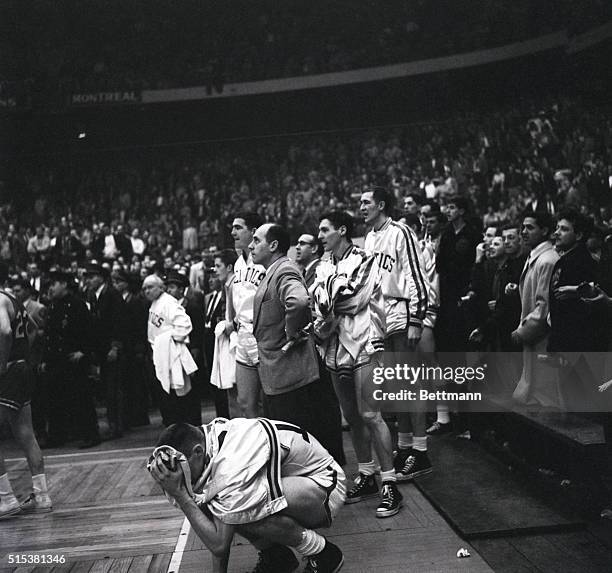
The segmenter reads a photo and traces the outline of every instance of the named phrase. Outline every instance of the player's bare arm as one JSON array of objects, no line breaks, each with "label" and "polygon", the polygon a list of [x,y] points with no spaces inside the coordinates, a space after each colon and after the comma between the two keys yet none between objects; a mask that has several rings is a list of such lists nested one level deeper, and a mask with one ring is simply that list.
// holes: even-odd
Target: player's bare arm
[{"label": "player's bare arm", "polygon": [[[184,476],[179,466],[175,471],[172,471],[157,457],[150,470],[151,474],[154,478],[169,495],[173,497],[189,521],[196,534],[217,559],[212,561],[225,560],[226,564],[235,530],[234,526],[225,524],[212,516],[208,516],[205,511],[201,510],[192,498],[184,485]],[[220,572],[225,570],[219,568]]]},{"label": "player's bare arm", "polygon": [[11,315],[12,311],[12,306],[7,296],[0,296],[0,375],[4,374],[7,369],[7,362],[10,355],[12,343]]}]

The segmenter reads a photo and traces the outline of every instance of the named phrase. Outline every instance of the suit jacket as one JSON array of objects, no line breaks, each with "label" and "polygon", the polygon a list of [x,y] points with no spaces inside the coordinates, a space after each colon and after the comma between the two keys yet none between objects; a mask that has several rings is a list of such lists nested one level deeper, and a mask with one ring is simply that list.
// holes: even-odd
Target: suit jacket
[{"label": "suit jacket", "polygon": [[189,288],[183,300],[183,306],[191,320],[192,324],[192,330],[189,336],[190,340],[189,347],[193,349],[197,349],[202,350],[203,344],[205,317],[204,316],[205,311],[204,300],[204,296],[202,292]]},{"label": "suit jacket", "polygon": [[548,350],[554,352],[604,352],[607,348],[605,326],[606,315],[598,309],[577,299],[559,300],[554,298],[553,291],[557,288],[563,286],[574,286],[584,282],[598,282],[599,269],[598,264],[591,256],[584,242],[580,242],[571,250],[561,256],[555,265],[550,284],[550,316],[551,330],[548,345]]},{"label": "suit jacket", "polygon": [[148,347],[147,334],[147,329],[148,313],[147,302],[140,296],[130,292],[125,300],[123,327],[125,351],[126,356],[128,360],[137,354],[144,355]]},{"label": "suit jacket", "polygon": [[116,246],[120,253],[126,260],[130,259],[133,255],[132,243],[131,242],[130,237],[124,234],[116,234],[114,235]]},{"label": "suit jacket", "polygon": [[122,348],[126,334],[125,331],[125,324],[123,319],[125,312],[125,304],[120,294],[110,285],[106,284],[97,300],[95,292],[90,292],[88,296],[88,300],[93,321],[93,329],[92,338],[94,342],[96,354],[100,360],[104,360],[111,347]]},{"label": "suit jacket", "polygon": [[91,316],[86,305],[81,299],[70,293],[62,299],[53,301],[50,305],[45,336],[45,346],[43,360],[53,367],[59,364],[66,364],[68,355],[79,350],[86,355],[93,350]]},{"label": "suit jacket", "polygon": [[212,305],[213,301],[213,297],[220,291],[214,291],[206,295],[204,299],[204,317],[205,321],[204,328],[204,356],[206,368],[210,374],[214,356],[215,338],[214,329],[221,320],[225,320],[226,302],[225,291],[222,289],[220,295]]},{"label": "suit jacket", "polygon": [[215,297],[219,291],[214,291],[205,295],[204,300],[205,333],[207,331],[214,333],[214,329],[218,322],[225,319],[225,293],[221,289],[219,298],[218,296],[212,305],[214,296]]},{"label": "suit jacket", "polygon": [[319,258],[314,260],[311,264],[311,266],[307,268],[304,278],[307,289],[311,289],[310,288],[314,282],[316,275],[316,270],[322,260]]},{"label": "suit jacket", "polygon": [[254,299],[254,335],[257,341],[260,362],[258,368],[263,390],[268,395],[283,394],[313,382],[319,378],[318,365],[314,343],[311,338],[298,342],[285,353],[281,349],[288,341],[296,337],[300,331],[312,321],[309,299],[303,278],[297,266],[284,256],[272,264],[268,269],[256,292]]}]

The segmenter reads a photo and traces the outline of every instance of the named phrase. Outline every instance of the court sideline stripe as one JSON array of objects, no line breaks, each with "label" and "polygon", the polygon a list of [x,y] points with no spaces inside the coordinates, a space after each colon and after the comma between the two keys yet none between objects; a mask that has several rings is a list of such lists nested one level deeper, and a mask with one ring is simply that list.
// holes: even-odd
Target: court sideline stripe
[{"label": "court sideline stripe", "polygon": [[[47,455],[43,454],[43,458],[48,459],[78,457],[93,456],[101,454],[114,454],[130,452],[144,451],[151,452],[154,446],[149,446],[147,447],[143,447],[108,450],[101,450],[86,452],[78,452],[66,454],[57,454]],[[6,462],[26,461],[25,457],[21,457],[17,458],[8,458],[4,460]]]},{"label": "court sideline stripe", "polygon": [[190,524],[187,518],[185,516],[177,541],[174,551],[167,570],[167,573],[178,573],[182,561],[183,555],[190,531]]}]

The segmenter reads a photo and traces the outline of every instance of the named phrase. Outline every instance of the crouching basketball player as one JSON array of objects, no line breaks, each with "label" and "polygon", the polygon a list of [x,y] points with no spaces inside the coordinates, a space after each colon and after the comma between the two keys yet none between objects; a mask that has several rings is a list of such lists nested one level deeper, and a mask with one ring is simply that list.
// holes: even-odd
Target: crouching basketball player
[{"label": "crouching basketball player", "polygon": [[174,424],[163,432],[148,464],[149,471],[168,496],[184,513],[196,533],[212,553],[214,572],[226,572],[233,535],[238,533],[250,541],[259,551],[259,561],[253,571],[259,573],[289,573],[295,571],[299,564],[291,548],[308,560],[305,572],[332,573],[341,570],[344,560],[341,550],[315,531],[318,527],[329,527],[345,500],[345,476],[341,468],[315,438],[295,425],[263,418],[253,419],[240,418],[229,420],[218,418],[200,428],[187,424]]}]

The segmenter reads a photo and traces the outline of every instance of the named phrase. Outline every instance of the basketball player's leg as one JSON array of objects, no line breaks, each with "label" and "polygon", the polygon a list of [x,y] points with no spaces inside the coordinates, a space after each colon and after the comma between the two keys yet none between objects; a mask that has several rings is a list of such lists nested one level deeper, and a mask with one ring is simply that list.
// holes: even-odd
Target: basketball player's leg
[{"label": "basketball player's leg", "polygon": [[15,440],[24,453],[30,470],[33,476],[44,474],[44,462],[40,448],[34,433],[32,420],[31,405],[28,404],[12,414],[9,421],[13,434]]},{"label": "basketball player's leg", "polygon": [[[338,567],[343,561],[343,556],[339,549],[312,529],[329,526],[345,499],[343,493],[338,494],[331,504],[332,498],[335,492],[328,492],[309,478],[296,476],[282,478],[282,486],[288,505],[283,511],[256,522],[240,526],[237,531],[262,551],[283,552],[277,546],[288,546],[294,548],[298,553],[307,558],[323,560]],[[285,561],[291,558],[283,555]]]},{"label": "basketball player's leg", "polygon": [[358,402],[358,395],[356,391],[354,380],[349,380],[344,377],[340,378],[337,374],[332,372],[331,375],[333,385],[343,414],[350,427],[350,433],[352,442],[356,455],[358,463],[369,463],[372,459],[372,453],[370,432],[361,414]]},{"label": "basketball player's leg", "polygon": [[[427,445],[426,418],[428,405],[426,401],[418,400],[410,404],[411,411],[398,414],[398,452],[394,462],[397,479],[401,481],[406,481],[433,471],[427,452]],[[421,339],[415,350],[410,347],[405,333],[399,333],[388,340],[389,344],[388,350],[394,355],[396,364],[410,360],[415,366],[435,364],[433,330],[428,327],[423,327]],[[426,381],[416,381],[417,389],[425,387]]]},{"label": "basketball player's leg", "polygon": [[34,491],[23,504],[18,501],[11,487],[3,454],[0,450],[0,517],[5,517],[23,511],[34,512],[51,510],[51,502],[48,497],[46,480],[42,455],[34,434],[32,423],[31,406],[28,404],[17,409],[0,405],[0,426],[10,425],[15,440],[25,454],[31,472]]},{"label": "basketball player's leg", "polygon": [[[48,488],[42,454],[34,433],[32,420],[31,405],[28,403],[16,411],[0,407],[0,411],[8,411],[8,422],[10,426],[15,440],[25,455],[32,477],[33,490],[21,507],[24,513],[34,513],[51,511],[52,504],[48,494]],[[0,476],[7,472],[1,459],[0,468]]]},{"label": "basketball player's leg", "polygon": [[251,538],[260,539],[276,544],[295,546],[301,541],[301,533],[306,528],[316,528],[328,526],[328,518],[325,506],[327,499],[327,492],[308,477],[286,477],[281,479],[283,492],[288,505],[284,510],[259,521],[239,527],[239,533],[248,533]]},{"label": "basketball player's leg", "polygon": [[258,371],[256,367],[246,365],[236,362],[236,379],[237,401],[244,417],[249,418],[256,418],[259,414],[259,403],[261,384]]},{"label": "basketball player's leg", "polygon": [[[0,518],[6,517],[20,511],[20,505],[14,494],[8,475],[4,457],[2,450],[0,448]],[[0,404],[0,427],[5,427],[10,424],[11,417],[15,414],[14,410]]]},{"label": "basketball player's leg", "polygon": [[[7,473],[4,456],[0,449],[0,520],[21,512],[21,505],[15,495]],[[7,408],[0,406],[0,425],[4,425],[4,421],[8,417],[6,414]]]},{"label": "basketball player's leg", "polygon": [[362,366],[354,371],[355,386],[355,396],[358,403],[360,416],[368,430],[383,472],[390,471],[393,467],[393,459],[392,438],[388,427],[383,418],[378,405],[365,389],[371,384],[374,367],[378,364],[376,360],[372,360],[369,364]]}]

